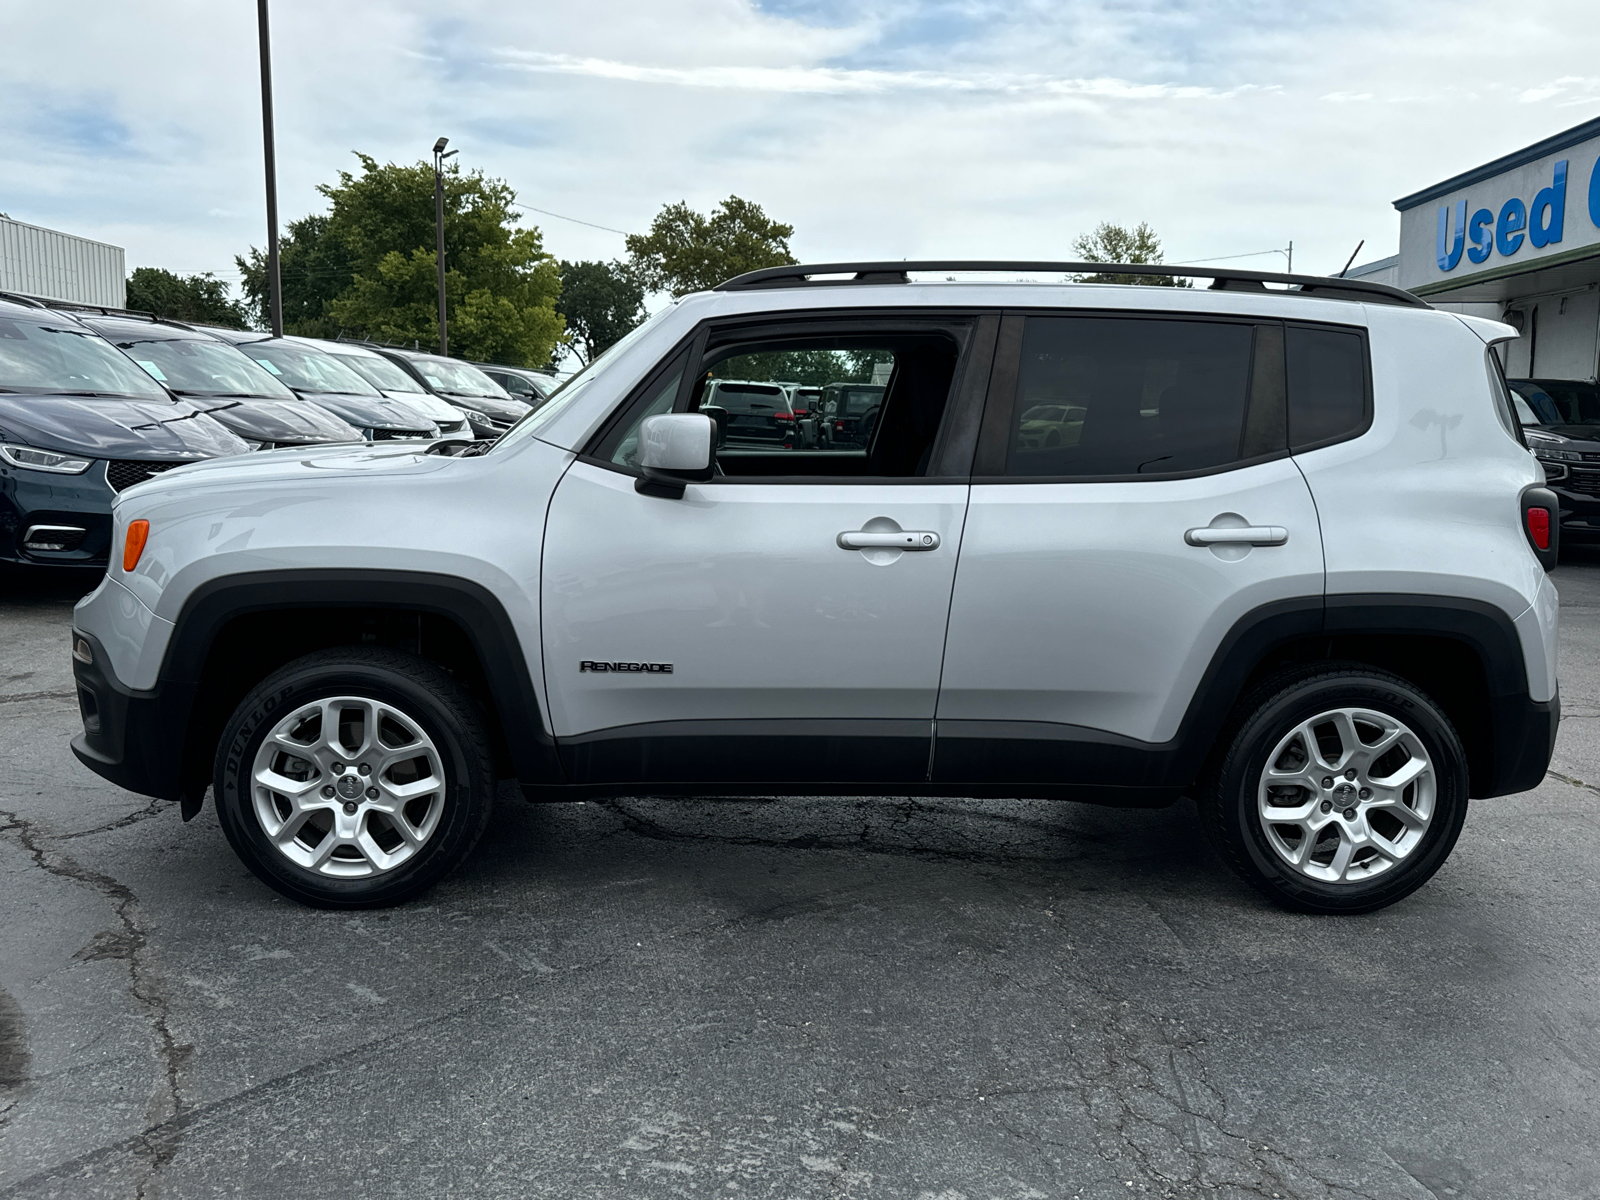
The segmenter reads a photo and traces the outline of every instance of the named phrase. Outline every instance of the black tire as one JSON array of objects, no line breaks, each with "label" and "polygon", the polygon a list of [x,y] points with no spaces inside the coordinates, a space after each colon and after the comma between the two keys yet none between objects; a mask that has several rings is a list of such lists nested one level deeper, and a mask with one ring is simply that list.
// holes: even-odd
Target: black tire
[{"label": "black tire", "polygon": [[[225,726],[215,759],[214,790],[220,823],[233,849],[257,877],[283,895],[311,906],[341,909],[384,907],[402,903],[426,890],[465,861],[486,828],[497,788],[493,757],[479,707],[453,677],[434,664],[411,654],[379,648],[342,647],[307,655],[270,674],[243,699]],[[438,753],[445,785],[433,833],[404,863],[364,878],[334,879],[291,861],[272,844],[253,805],[251,775],[258,750],[275,725],[299,705],[344,694],[369,697],[404,714],[431,739]]]},{"label": "black tire", "polygon": [[[1196,796],[1202,822],[1217,850],[1233,870],[1274,901],[1300,912],[1357,915],[1393,904],[1423,885],[1443,864],[1457,841],[1468,807],[1468,777],[1465,752],[1449,719],[1429,697],[1396,675],[1350,663],[1307,669],[1278,676],[1242,700],[1218,744],[1221,750]],[[1433,815],[1419,841],[1404,859],[1370,879],[1327,884],[1298,872],[1273,848],[1257,810],[1257,792],[1268,756],[1298,724],[1340,707],[1368,709],[1400,721],[1416,736],[1432,761],[1435,793]]]}]

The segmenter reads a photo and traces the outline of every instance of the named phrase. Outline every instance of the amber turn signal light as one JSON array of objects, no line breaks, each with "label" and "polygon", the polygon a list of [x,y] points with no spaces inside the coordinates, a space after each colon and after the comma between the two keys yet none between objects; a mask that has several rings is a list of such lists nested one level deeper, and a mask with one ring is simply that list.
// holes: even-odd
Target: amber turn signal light
[{"label": "amber turn signal light", "polygon": [[125,572],[132,572],[137,565],[147,542],[149,531],[148,520],[140,519],[131,522],[127,529],[122,566]]}]

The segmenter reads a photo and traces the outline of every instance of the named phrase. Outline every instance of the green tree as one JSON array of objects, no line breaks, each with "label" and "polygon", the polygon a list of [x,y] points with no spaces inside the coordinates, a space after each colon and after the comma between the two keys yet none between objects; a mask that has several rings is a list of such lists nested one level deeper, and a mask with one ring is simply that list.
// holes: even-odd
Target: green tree
[{"label": "green tree", "polygon": [[241,302],[230,299],[228,285],[208,273],[183,277],[161,268],[139,267],[132,272],[127,282],[125,303],[128,308],[152,313],[159,317],[244,329],[248,327],[248,316]]},{"label": "green tree", "polygon": [[571,346],[585,362],[591,361],[642,322],[645,318],[644,289],[628,264],[618,261],[562,261],[559,265],[561,284],[560,310],[564,317]]},{"label": "green tree", "polygon": [[[332,302],[353,283],[354,272],[348,248],[328,230],[330,218],[327,214],[314,214],[289,222],[279,243],[280,273],[285,331],[296,335],[334,338],[341,330],[331,311]],[[243,288],[255,326],[264,329],[270,327],[266,256],[263,251],[252,248],[247,257],[235,257],[243,276]]]},{"label": "green tree", "polygon": [[[331,335],[341,331],[380,341],[439,345],[432,164],[386,165],[358,152],[361,173],[340,172],[338,182],[318,188],[330,203],[328,214],[290,224],[295,246],[293,258],[282,247],[286,332]],[[451,352],[459,356],[522,365],[545,365],[562,336],[564,322],[554,307],[561,285],[555,260],[544,252],[537,228],[520,228],[514,192],[505,182],[451,165],[444,176],[446,288]],[[249,262],[240,261],[254,300],[261,308],[266,284],[259,251],[252,251]],[[294,305],[289,304],[291,278],[298,289]]]},{"label": "green tree", "polygon": [[711,288],[743,272],[797,262],[789,251],[788,239],[794,234],[793,226],[770,220],[759,205],[731,195],[707,217],[690,209],[685,201],[663,207],[646,234],[627,236],[626,245],[639,281],[650,291],[666,291],[675,296]]},{"label": "green tree", "polygon": [[821,349],[760,352],[735,356],[716,364],[707,374],[712,378],[791,383],[819,387],[836,382],[866,382],[872,379],[877,361],[893,362],[893,353],[889,351]]},{"label": "green tree", "polygon": [[[1081,261],[1096,263],[1146,264],[1157,265],[1164,263],[1160,240],[1148,224],[1141,222],[1132,229],[1103,221],[1091,234],[1080,235],[1074,242],[1075,253]],[[1096,273],[1076,276],[1077,282],[1133,284],[1185,287],[1193,286],[1188,280],[1170,276],[1117,273]]]}]

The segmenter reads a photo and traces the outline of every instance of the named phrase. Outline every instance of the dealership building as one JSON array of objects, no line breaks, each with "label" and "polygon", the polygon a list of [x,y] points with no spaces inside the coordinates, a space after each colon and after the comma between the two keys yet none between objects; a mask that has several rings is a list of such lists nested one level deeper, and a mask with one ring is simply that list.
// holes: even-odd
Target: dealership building
[{"label": "dealership building", "polygon": [[1523,334],[1506,347],[1509,376],[1594,381],[1600,371],[1600,119],[1595,119],[1395,201],[1402,218],[1398,255],[1351,271],[1349,275],[1397,284],[1441,308],[1500,318]]},{"label": "dealership building", "polygon": [[0,290],[41,298],[121,308],[125,301],[125,251],[120,247],[17,221],[0,212]]}]

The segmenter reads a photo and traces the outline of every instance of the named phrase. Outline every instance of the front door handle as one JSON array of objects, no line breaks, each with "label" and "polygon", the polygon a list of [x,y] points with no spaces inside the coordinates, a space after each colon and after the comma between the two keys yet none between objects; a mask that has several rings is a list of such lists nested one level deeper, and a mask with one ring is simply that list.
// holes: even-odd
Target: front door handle
[{"label": "front door handle", "polygon": [[890,549],[902,551],[930,551],[938,548],[940,541],[938,533],[930,531],[867,531],[839,532],[836,540],[839,547],[848,550],[863,550]]},{"label": "front door handle", "polygon": [[1196,546],[1232,545],[1266,546],[1286,544],[1289,532],[1282,526],[1208,526],[1189,529],[1184,536],[1188,544]]}]

